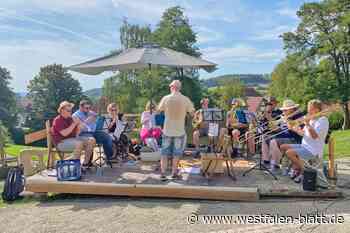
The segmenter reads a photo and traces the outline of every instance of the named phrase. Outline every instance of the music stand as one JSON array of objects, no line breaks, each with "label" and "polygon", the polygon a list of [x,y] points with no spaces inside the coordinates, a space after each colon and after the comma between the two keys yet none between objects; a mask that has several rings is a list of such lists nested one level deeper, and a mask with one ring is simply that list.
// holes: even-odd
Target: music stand
[{"label": "music stand", "polygon": [[[259,162],[252,167],[247,170],[243,172],[242,176],[246,176],[246,174],[247,174],[254,170],[266,171],[269,174],[276,180],[278,180],[278,178],[263,164],[262,159],[262,153],[260,153],[259,160]],[[262,142],[263,144],[263,134],[261,134],[259,138],[259,142]]]},{"label": "music stand", "polygon": [[203,110],[203,121],[209,122],[208,136],[209,138],[209,145],[207,145],[211,147],[211,149],[215,149],[213,148],[215,145],[215,137],[218,137],[219,135],[219,123],[223,121],[224,119],[224,115],[223,110],[216,108],[209,108],[205,110]]}]

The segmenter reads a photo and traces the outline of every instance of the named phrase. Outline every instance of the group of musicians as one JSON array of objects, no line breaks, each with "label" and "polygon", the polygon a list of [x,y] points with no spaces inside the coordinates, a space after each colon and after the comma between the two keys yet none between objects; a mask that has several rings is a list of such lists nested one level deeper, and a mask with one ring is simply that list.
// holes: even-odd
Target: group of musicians
[{"label": "group of musicians", "polygon": [[[156,109],[149,104],[142,116],[143,131],[140,136],[147,142],[147,137],[156,137],[154,127],[148,124],[154,121],[152,107],[157,112],[163,112],[165,118],[164,125],[158,135],[162,134],[161,156],[161,180],[167,180],[166,174],[168,158],[172,157],[173,161],[172,170],[172,179],[180,178],[177,168],[179,158],[182,154],[187,140],[185,129],[185,122],[186,114],[191,114],[194,120],[193,143],[198,151],[200,146],[200,136],[218,136],[219,140],[215,148],[230,157],[239,155],[237,147],[242,149],[242,145],[246,145],[248,155],[255,154],[257,149],[261,148],[263,162],[269,167],[269,173],[275,173],[278,168],[283,154],[291,162],[291,166],[285,166],[284,175],[290,175],[296,183],[301,181],[304,167],[303,162],[315,159],[322,160],[324,146],[329,127],[329,123],[322,108],[322,103],[318,100],[309,101],[306,115],[301,112],[298,105],[291,100],[285,100],[279,109],[277,99],[272,97],[267,98],[264,110],[260,113],[249,112],[243,99],[232,99],[231,108],[226,115],[225,127],[219,129],[218,124],[208,121],[206,113],[213,111],[209,108],[209,98],[204,98],[201,102],[201,109],[195,111],[193,104],[188,97],[181,94],[181,84],[180,80],[174,80],[169,86],[170,94],[163,97]],[[81,100],[78,111],[72,115],[73,104],[63,100],[58,109],[59,114],[53,121],[52,130],[53,142],[60,151],[74,151],[76,158],[80,158],[82,150],[86,151],[83,166],[89,167],[90,160],[92,156],[94,143],[99,143],[103,145],[108,164],[113,154],[111,131],[115,131],[118,127],[108,128],[108,132],[98,129],[97,125],[96,114],[90,110],[90,103]],[[109,104],[108,111],[114,124],[118,122],[117,117],[118,109],[116,104]],[[228,141],[232,146],[228,148]]]},{"label": "group of musicians", "polygon": [[[246,146],[247,150],[247,156],[256,154],[256,148],[261,150],[264,165],[269,168],[270,173],[275,174],[280,167],[281,160],[285,161],[283,168],[282,175],[289,176],[297,183],[301,182],[303,175],[303,161],[307,161],[313,159],[322,159],[323,153],[323,149],[329,128],[329,123],[327,118],[323,109],[323,104],[318,100],[312,100],[308,102],[307,111],[306,115],[300,110],[299,105],[288,99],[284,100],[282,106],[278,108],[278,101],[273,97],[268,97],[265,102],[262,112],[258,113],[249,112],[243,99],[233,99],[231,103],[231,110],[227,112],[226,117],[225,127],[220,129],[219,138],[217,146],[219,150],[224,144],[225,139],[230,138],[232,147],[231,156],[238,156],[238,151],[233,149]],[[193,144],[199,150],[199,136],[208,136],[208,123],[203,120],[203,112],[208,110],[209,100],[206,98],[201,101],[202,108],[195,112],[194,119]]]}]

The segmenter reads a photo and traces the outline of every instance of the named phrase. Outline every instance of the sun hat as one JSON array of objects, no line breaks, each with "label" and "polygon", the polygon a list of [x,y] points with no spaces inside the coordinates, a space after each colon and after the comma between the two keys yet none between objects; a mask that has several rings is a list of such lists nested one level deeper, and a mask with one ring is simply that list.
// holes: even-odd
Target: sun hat
[{"label": "sun hat", "polygon": [[288,100],[284,100],[283,103],[282,107],[279,109],[283,111],[283,110],[287,110],[291,109],[296,108],[300,105],[298,104],[296,104],[293,100],[287,99]]},{"label": "sun hat", "polygon": [[64,102],[61,102],[57,110],[58,113],[60,113],[62,109],[63,108],[69,106],[71,108],[75,107],[74,106],[74,104],[67,101],[62,101]]}]

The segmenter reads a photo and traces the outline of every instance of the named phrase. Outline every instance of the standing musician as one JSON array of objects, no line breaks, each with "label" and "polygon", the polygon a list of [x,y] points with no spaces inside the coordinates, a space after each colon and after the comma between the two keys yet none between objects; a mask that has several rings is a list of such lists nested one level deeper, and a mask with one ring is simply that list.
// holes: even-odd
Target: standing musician
[{"label": "standing musician", "polygon": [[[229,135],[233,141],[233,144],[234,142],[236,149],[240,140],[240,135],[246,135],[247,140],[255,140],[252,138],[247,138],[247,133],[249,126],[247,118],[245,114],[245,111],[243,107],[244,103],[244,101],[240,99],[233,99],[231,103],[232,107],[230,111],[227,113],[226,124],[226,128],[222,128],[220,131],[220,143],[222,146],[224,139],[225,135]],[[251,153],[251,151],[248,147],[248,152]]]},{"label": "standing musician", "polygon": [[194,128],[192,139],[194,145],[197,151],[199,151],[199,145],[200,137],[207,136],[208,136],[209,124],[209,122],[204,120],[203,112],[208,109],[209,103],[209,99],[207,98],[205,98],[200,101],[201,105],[201,109],[197,110],[194,115],[193,122],[193,130]]},{"label": "standing musician", "polygon": [[289,121],[298,119],[304,116],[305,114],[299,110],[299,105],[294,103],[294,101],[288,99],[283,102],[283,106],[279,109],[283,112],[281,121],[276,127],[280,128],[281,131],[277,132],[275,137],[272,134],[270,140],[266,142],[268,145],[269,150],[268,157],[263,157],[263,161],[270,161],[270,171],[275,175],[276,169],[280,167],[278,165],[282,157],[282,154],[279,147],[283,144],[301,144],[302,137],[293,131],[288,130],[287,123]]},{"label": "standing musician", "polygon": [[303,178],[303,173],[304,167],[303,160],[309,160],[316,159],[322,161],[323,153],[323,149],[329,128],[329,122],[326,116],[322,116],[322,102],[319,100],[312,100],[308,102],[308,111],[307,115],[304,119],[304,126],[303,130],[299,125],[288,124],[288,128],[303,137],[301,144],[285,144],[281,145],[281,151],[286,153],[286,154],[291,161],[293,168],[295,172],[293,175],[294,181],[297,183],[301,182]]},{"label": "standing musician", "polygon": [[[269,156],[269,143],[268,136],[265,131],[269,131],[268,126],[270,121],[275,120],[281,119],[280,118],[283,112],[279,109],[277,107],[278,102],[275,97],[272,96],[267,98],[266,108],[264,114],[263,118],[260,120],[260,124],[263,125],[264,130],[263,133],[263,138],[261,148],[262,154],[262,158],[268,158]],[[269,160],[264,161],[265,165],[269,164]],[[272,132],[275,133],[276,131]]]}]

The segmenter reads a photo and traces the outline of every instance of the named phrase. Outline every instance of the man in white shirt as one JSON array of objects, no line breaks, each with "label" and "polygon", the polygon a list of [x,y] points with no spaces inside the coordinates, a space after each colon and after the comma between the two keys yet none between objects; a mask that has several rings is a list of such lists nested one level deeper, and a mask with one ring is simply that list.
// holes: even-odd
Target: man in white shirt
[{"label": "man in white shirt", "polygon": [[164,111],[165,116],[165,120],[163,132],[163,136],[161,154],[161,180],[165,181],[167,179],[165,175],[167,167],[168,156],[173,156],[172,173],[172,178],[174,179],[179,178],[177,169],[179,158],[183,153],[184,148],[186,143],[185,118],[187,113],[193,114],[195,110],[193,104],[189,98],[185,96],[180,93],[181,86],[181,82],[179,80],[175,80],[169,85],[171,94],[163,97],[158,106],[158,111]]},{"label": "man in white shirt", "polygon": [[323,148],[325,144],[325,140],[329,129],[329,123],[327,118],[318,114],[322,111],[322,105],[321,101],[317,100],[311,100],[308,104],[308,116],[305,117],[305,125],[303,129],[299,127],[295,127],[288,125],[289,129],[297,133],[303,137],[301,144],[285,144],[281,146],[281,150],[284,151],[293,164],[293,168],[298,171],[294,176],[294,181],[298,183],[302,181],[303,167],[303,160],[319,159],[322,160],[323,154]]}]

